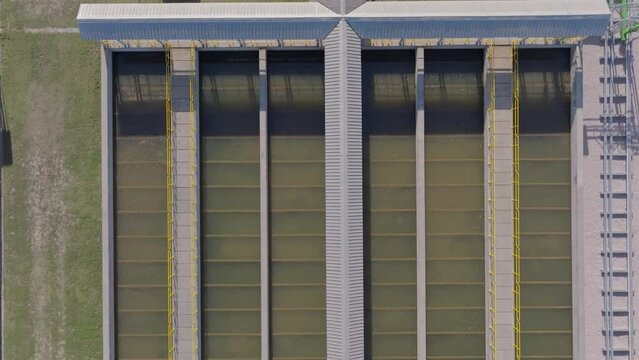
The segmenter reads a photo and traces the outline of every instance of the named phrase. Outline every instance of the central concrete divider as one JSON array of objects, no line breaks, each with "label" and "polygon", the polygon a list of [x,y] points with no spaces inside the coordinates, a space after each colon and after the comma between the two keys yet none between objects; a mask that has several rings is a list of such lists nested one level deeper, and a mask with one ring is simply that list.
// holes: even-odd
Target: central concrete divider
[{"label": "central concrete divider", "polygon": [[[496,291],[496,351],[496,359],[514,359],[514,318],[513,307],[514,303],[513,288],[514,277],[513,240],[513,141],[513,91],[512,87],[513,75],[512,45],[495,44],[493,59],[494,64],[495,88],[495,149],[495,229],[493,229],[495,236],[495,249],[496,267],[495,271]],[[491,83],[487,80],[485,94],[490,94]]]},{"label": "central concrete divider", "polygon": [[176,316],[176,359],[196,359],[200,358],[199,349],[199,237],[198,154],[197,150],[199,137],[197,119],[197,114],[191,111],[195,109],[197,89],[195,56],[191,47],[175,47],[171,49],[172,69],[172,115],[174,134],[173,152],[175,197],[174,220],[175,292],[174,305]]}]

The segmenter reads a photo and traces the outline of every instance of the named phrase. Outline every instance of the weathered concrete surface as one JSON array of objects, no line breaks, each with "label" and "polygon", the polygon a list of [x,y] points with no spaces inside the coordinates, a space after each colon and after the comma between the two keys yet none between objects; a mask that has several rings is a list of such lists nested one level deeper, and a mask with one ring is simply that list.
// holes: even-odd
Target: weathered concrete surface
[{"label": "weathered concrete surface", "polygon": [[198,137],[196,116],[190,112],[191,108],[191,96],[195,96],[195,92],[191,93],[191,86],[195,87],[195,63],[189,46],[185,48],[175,48],[171,49],[172,69],[172,98],[174,149],[173,153],[174,169],[174,200],[176,205],[174,209],[174,253],[175,293],[174,308],[176,315],[176,360],[191,360],[195,352],[195,358],[199,358],[199,324],[198,317],[199,299],[198,232],[198,200],[197,149]]},{"label": "weathered concrete surface", "polygon": [[512,121],[513,117],[512,104],[512,46],[495,46],[493,59],[495,74],[495,144],[495,165],[495,230],[496,284],[496,353],[497,359],[514,359],[513,345],[514,341],[513,328],[514,323],[513,304],[514,263],[513,256],[513,205],[512,201],[513,187],[513,180]]},{"label": "weathered concrete surface", "polygon": [[[584,270],[579,274],[582,288],[579,301],[582,306],[581,312],[582,316],[581,327],[574,330],[581,332],[580,353],[584,360],[598,360],[603,358],[604,336],[602,332],[604,321],[602,310],[604,306],[603,289],[603,260],[602,256],[603,244],[602,234],[603,228],[603,200],[601,196],[603,189],[602,171],[603,172],[601,128],[601,116],[603,112],[603,104],[601,100],[603,93],[603,40],[596,38],[588,38],[583,45],[583,124],[577,127],[573,126],[573,140],[576,136],[581,137],[582,144],[572,152],[577,156],[578,176],[583,188],[580,194],[578,209],[573,209],[581,219],[581,228],[572,230],[581,232],[581,238],[577,239],[581,246],[581,252],[573,255],[580,256]],[[613,341],[620,348],[628,348],[622,344],[627,342],[627,335],[618,333]],[[618,211],[625,209],[625,199],[613,199],[613,210]],[[626,327],[625,316],[615,316],[615,328]],[[621,190],[624,181],[616,178],[613,182],[613,191]],[[624,259],[614,259],[612,268],[622,268]],[[639,171],[639,162],[636,156],[632,162],[633,173]],[[624,308],[623,297],[614,299],[616,308]],[[623,75],[625,68],[622,61],[616,65],[616,70]],[[639,189],[636,178],[629,179],[635,191]],[[617,278],[612,288],[626,287]],[[622,160],[613,165],[615,173],[621,169]],[[615,249],[621,249],[623,239],[614,243]],[[614,359],[627,359],[629,355],[620,353]],[[634,212],[639,211],[639,205],[636,201],[632,204]],[[619,91],[625,92],[625,84],[618,84]],[[619,228],[623,221],[616,221],[615,229]],[[638,248],[636,237],[633,241],[633,248]],[[623,148],[613,153],[624,153]],[[632,228],[637,231],[637,221]],[[639,306],[636,297],[634,307]],[[638,285],[635,278],[633,289]],[[637,265],[635,260],[634,269],[636,274]],[[633,325],[637,327],[636,316]],[[634,66],[638,65],[635,58]]]}]

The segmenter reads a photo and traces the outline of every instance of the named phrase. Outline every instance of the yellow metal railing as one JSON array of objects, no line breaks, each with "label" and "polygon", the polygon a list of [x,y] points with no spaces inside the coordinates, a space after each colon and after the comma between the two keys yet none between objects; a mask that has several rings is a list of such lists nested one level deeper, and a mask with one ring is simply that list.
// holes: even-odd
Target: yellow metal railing
[{"label": "yellow metal railing", "polygon": [[165,44],[165,60],[166,64],[165,89],[166,133],[166,195],[167,217],[167,298],[167,356],[169,360],[173,359],[175,347],[174,337],[175,333],[174,312],[173,306],[175,293],[174,281],[175,277],[173,269],[174,257],[173,244],[174,240],[173,225],[173,207],[174,203],[173,196],[173,130],[172,121],[171,82],[172,73],[171,68],[171,51],[169,43]]},{"label": "yellow metal railing", "polygon": [[492,360],[496,360],[496,258],[495,247],[496,239],[496,179],[495,156],[495,147],[496,143],[495,138],[496,112],[496,80],[494,58],[494,44],[490,43],[488,47],[489,77],[487,80],[490,81],[490,92],[489,115],[488,131],[489,141],[488,145],[489,153],[489,253],[489,274],[490,278],[489,299],[489,347]]},{"label": "yellow metal railing", "polygon": [[190,208],[191,214],[191,236],[190,249],[192,261],[191,262],[191,312],[192,334],[192,359],[197,360],[198,348],[198,292],[197,265],[198,261],[197,248],[198,234],[197,227],[197,164],[196,147],[197,135],[197,131],[195,101],[195,88],[196,84],[195,73],[196,66],[195,62],[196,58],[196,44],[192,42],[190,52],[190,63],[189,90],[190,134],[190,174],[191,204]]},{"label": "yellow metal railing", "polygon": [[520,128],[520,95],[518,50],[517,43],[513,40],[512,47],[512,58],[513,70],[512,74],[513,82],[513,183],[513,245],[514,270],[513,268],[514,282],[513,292],[514,298],[514,348],[516,360],[521,360],[521,239],[520,196],[520,140],[519,136]]}]

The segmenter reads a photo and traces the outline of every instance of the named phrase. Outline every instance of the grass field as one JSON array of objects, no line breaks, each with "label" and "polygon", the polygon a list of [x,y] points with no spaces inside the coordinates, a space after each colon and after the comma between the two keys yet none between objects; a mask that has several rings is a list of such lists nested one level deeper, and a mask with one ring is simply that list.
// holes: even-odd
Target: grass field
[{"label": "grass field", "polygon": [[100,163],[100,95],[99,44],[81,40],[78,34],[29,33],[30,29],[75,27],[75,17],[80,3],[158,3],[162,0],[0,0],[0,81],[7,127],[11,134],[13,164],[2,169],[3,233],[3,258],[4,340],[2,344],[4,359],[102,359]]},{"label": "grass field", "polygon": [[3,242],[4,304],[5,308],[3,354],[5,359],[101,359],[101,275],[100,204],[99,49],[97,44],[81,41],[78,34],[26,34],[25,28],[58,27],[73,27],[79,0],[0,0],[1,55],[1,85],[7,126],[11,133],[13,164],[2,169],[2,184],[4,237]]},{"label": "grass field", "polygon": [[6,359],[96,359],[101,357],[101,278],[100,223],[99,84],[99,58],[97,44],[82,42],[76,34],[42,35],[8,32],[3,38],[2,81],[6,119],[12,140],[13,165],[3,168],[4,240],[4,354]]}]

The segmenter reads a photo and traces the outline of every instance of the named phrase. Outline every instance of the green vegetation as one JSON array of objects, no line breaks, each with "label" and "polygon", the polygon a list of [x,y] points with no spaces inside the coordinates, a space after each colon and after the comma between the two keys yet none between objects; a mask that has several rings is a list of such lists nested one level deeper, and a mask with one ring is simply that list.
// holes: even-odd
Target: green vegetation
[{"label": "green vegetation", "polygon": [[100,154],[100,88],[99,47],[97,43],[82,41],[78,34],[50,33],[30,33],[31,29],[66,28],[76,27],[75,19],[80,3],[158,3],[162,0],[0,0],[0,84],[4,103],[7,127],[11,133],[13,164],[2,169],[4,298],[5,304],[3,355],[8,359],[98,359],[102,357]]},{"label": "green vegetation", "polygon": [[11,132],[13,164],[2,169],[4,211],[5,327],[4,355],[11,359],[45,358],[88,359],[101,358],[101,280],[100,201],[99,53],[97,44],[82,42],[77,34],[27,34],[20,32],[7,32],[2,43],[2,84],[7,125]]},{"label": "green vegetation", "polygon": [[11,133],[13,164],[2,169],[2,185],[4,238],[3,255],[5,316],[4,321],[4,356],[8,359],[98,359],[102,357],[101,313],[100,166],[100,94],[99,49],[98,44],[81,41],[78,34],[27,34],[25,28],[74,27],[79,0],[26,0],[22,1],[0,0],[0,27],[3,31],[0,40],[1,88],[4,102],[7,127]]}]

